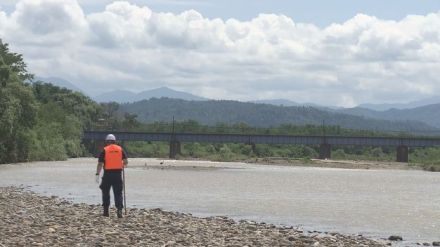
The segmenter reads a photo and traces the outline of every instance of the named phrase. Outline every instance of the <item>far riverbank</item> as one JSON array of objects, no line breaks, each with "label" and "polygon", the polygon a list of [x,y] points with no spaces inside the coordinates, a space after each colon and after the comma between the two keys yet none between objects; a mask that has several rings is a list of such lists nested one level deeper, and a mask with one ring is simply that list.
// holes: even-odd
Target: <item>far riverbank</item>
[{"label": "far riverbank", "polygon": [[[318,159],[312,159],[308,160],[302,159],[294,159],[272,158],[258,158],[255,163],[260,164],[266,164],[294,166],[305,166],[314,167],[331,168],[354,169],[377,169],[400,170],[423,170],[420,164],[414,164],[398,162],[376,161],[354,160],[336,160],[328,159],[324,160]],[[251,161],[247,163],[253,163]]]},{"label": "far riverbank", "polygon": [[[265,157],[261,158],[256,158],[241,160],[234,160],[228,162],[241,162],[248,164],[267,165],[286,166],[309,167],[332,168],[350,169],[354,169],[391,170],[426,170],[423,164],[417,164],[397,162],[383,161],[350,160],[338,160],[328,159],[324,160],[318,159],[298,159],[279,157]],[[202,161],[213,162],[223,162],[227,163],[228,161],[214,160],[203,158],[197,158],[179,157],[178,160],[204,162]],[[162,159],[165,160],[170,160],[168,159]]]}]

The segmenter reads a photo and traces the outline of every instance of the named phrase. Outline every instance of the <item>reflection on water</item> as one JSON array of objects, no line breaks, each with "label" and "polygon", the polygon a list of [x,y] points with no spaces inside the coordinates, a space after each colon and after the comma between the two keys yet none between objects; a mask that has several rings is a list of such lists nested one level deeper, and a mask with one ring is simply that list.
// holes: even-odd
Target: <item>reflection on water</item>
[{"label": "reflection on water", "polygon": [[[145,159],[132,159],[130,165],[126,172],[127,202],[129,206],[153,208],[159,207],[168,210],[188,212],[198,215],[222,215],[280,224],[285,224],[326,231],[337,231],[345,233],[358,233],[375,237],[385,237],[396,234],[412,241],[440,241],[440,173],[433,173],[417,171],[367,170],[331,169],[319,168],[246,165],[237,163],[183,162],[165,161],[164,165],[160,165],[159,160]],[[96,159],[74,159],[66,162],[37,162],[29,164],[0,166],[0,186],[11,185],[30,185],[34,191],[68,198],[79,202],[100,203],[100,193],[94,180]],[[167,166],[175,164],[180,167],[174,168]],[[166,169],[157,168],[162,166]]]}]

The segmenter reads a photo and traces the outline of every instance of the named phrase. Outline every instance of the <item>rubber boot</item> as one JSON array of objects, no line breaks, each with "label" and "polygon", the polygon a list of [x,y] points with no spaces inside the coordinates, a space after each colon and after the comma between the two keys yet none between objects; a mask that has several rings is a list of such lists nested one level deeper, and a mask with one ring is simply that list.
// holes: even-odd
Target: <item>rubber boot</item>
[{"label": "rubber boot", "polygon": [[104,207],[103,216],[108,217],[109,217],[109,208],[105,208]]},{"label": "rubber boot", "polygon": [[117,212],[117,216],[118,218],[122,218],[123,217],[122,214],[122,209],[118,209]]}]

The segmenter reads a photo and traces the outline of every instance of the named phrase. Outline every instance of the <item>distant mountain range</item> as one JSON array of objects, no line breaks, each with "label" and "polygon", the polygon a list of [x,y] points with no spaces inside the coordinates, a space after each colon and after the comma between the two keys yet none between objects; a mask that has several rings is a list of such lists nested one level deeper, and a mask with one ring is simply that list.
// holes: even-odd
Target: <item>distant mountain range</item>
[{"label": "distant mountain range", "polygon": [[386,111],[392,109],[410,109],[423,106],[435,104],[439,104],[440,102],[440,96],[436,96],[428,98],[422,100],[410,102],[408,103],[385,104],[361,104],[357,107],[362,108],[366,108],[371,110],[380,111]]},{"label": "distant mountain range", "polygon": [[384,111],[376,111],[364,108],[356,107],[358,108],[348,108],[340,109],[336,110],[336,112],[358,116],[362,116],[367,118],[382,119],[394,121],[418,121],[423,122],[431,126],[435,127],[440,128],[440,104],[430,104],[432,105],[427,105],[410,109],[392,109]]},{"label": "distant mountain range", "polygon": [[128,91],[121,90],[108,92],[97,96],[93,97],[96,101],[101,102],[109,102],[126,103],[130,103],[143,100],[154,98],[159,98],[163,97],[168,98],[180,99],[192,101],[203,101],[208,99],[196,96],[189,93],[174,90],[167,87],[161,87],[155,89],[144,91],[139,93],[135,93]]},{"label": "distant mountain range", "polygon": [[[160,98],[162,97],[189,100],[199,101],[208,100],[208,99],[193,95],[185,92],[174,90],[170,88],[166,87],[161,87],[155,89],[143,91],[139,93],[135,93],[130,91],[124,90],[116,90],[108,92],[92,97],[95,101],[100,102],[108,102],[127,103],[153,98]],[[52,84],[56,86],[69,89],[69,90],[81,92],[87,94],[84,90],[82,90],[76,86],[73,83],[61,78],[55,77],[40,77],[36,76],[33,81],[34,82],[40,81]]]},{"label": "distant mountain range", "polygon": [[[157,88],[137,93],[122,90],[108,92],[91,98],[99,102],[133,103],[139,101],[143,101],[145,103],[125,104],[123,108],[127,111],[134,112],[146,120],[150,120],[147,113],[135,110],[128,109],[128,107],[132,107],[136,108],[139,104],[152,104],[144,101],[154,98],[160,98],[179,99],[189,101],[207,101],[200,105],[211,105],[215,102],[221,106],[231,104],[237,107],[243,107],[249,110],[249,114],[253,113],[259,115],[261,109],[270,109],[276,112],[284,112],[288,114],[284,108],[291,110],[295,107],[303,109],[312,107],[322,112],[331,112],[328,114],[342,114],[342,119],[346,119],[346,115],[359,117],[370,120],[379,120],[403,122],[408,122],[408,126],[415,127],[416,123],[423,129],[433,127],[440,128],[440,97],[433,97],[404,104],[363,104],[358,107],[352,108],[341,108],[320,106],[312,103],[304,104],[285,99],[259,100],[248,102],[222,101],[214,101],[188,93],[175,90],[165,87]],[[84,92],[73,83],[61,78],[55,77],[36,77],[33,81],[42,81],[46,82],[75,91]],[[207,120],[207,122],[214,123],[219,122],[226,117],[220,115],[218,119]],[[265,124],[285,122],[287,121],[263,121],[257,121]],[[234,120],[232,117],[227,121],[244,120],[238,117]],[[308,117],[304,117],[303,123],[310,123],[315,121],[304,120]],[[167,120],[162,117],[155,117],[155,120]],[[189,114],[180,116],[185,119]],[[183,105],[190,105],[183,100]],[[195,103],[192,107],[198,109]],[[185,109],[186,113],[192,109]],[[314,111],[309,110],[307,115]],[[243,111],[239,114],[248,114]],[[204,115],[209,115],[209,112],[205,112]],[[267,117],[260,116],[262,119]],[[254,107],[251,105],[259,105]],[[216,109],[212,109],[214,113]],[[320,118],[317,116],[315,120]],[[175,116],[180,115],[176,113]]]},{"label": "distant mountain range", "polygon": [[260,127],[271,127],[286,124],[304,125],[308,124],[317,125],[322,125],[324,119],[326,125],[338,125],[345,128],[381,131],[401,131],[419,133],[437,132],[440,130],[425,123],[418,121],[396,121],[377,119],[351,115],[332,111],[325,111],[312,107],[300,106],[283,107],[265,104],[261,104],[233,101],[187,101],[178,99],[162,98],[153,98],[133,103],[122,104],[120,108],[121,112],[126,112],[138,115],[138,119],[144,122],[151,122],[160,121],[169,122],[174,117],[177,121],[190,120],[194,120],[203,124],[212,125],[219,123],[226,123],[230,124],[239,123],[245,123],[251,126]]},{"label": "distant mountain range", "polygon": [[[148,90],[138,93],[125,90],[117,90],[101,94],[92,98],[99,102],[112,102],[125,103],[138,101],[146,99],[163,97],[197,101],[204,100],[209,100],[209,99],[201,97],[188,93],[171,89],[166,87],[156,88],[157,89]],[[440,104],[440,95],[420,100],[407,103],[383,104],[373,104],[369,103],[361,104],[355,108],[364,108],[376,111],[386,111],[392,109],[409,109],[434,104]],[[268,104],[280,106],[310,106],[322,109],[337,109],[340,107],[330,106],[323,106],[313,103],[300,103],[286,99],[267,99],[265,100],[255,100],[250,102],[255,103]],[[74,83],[59,77],[40,77],[36,76],[34,81],[42,81],[51,83],[57,86],[66,88],[71,90],[85,93],[85,91],[77,87]]]},{"label": "distant mountain range", "polygon": [[[188,93],[171,89],[167,87],[155,88],[157,89],[147,90],[139,93],[123,90],[117,90],[101,94],[92,98],[99,102],[107,102],[130,103],[147,99],[164,97],[178,99],[200,101],[205,101],[210,99],[201,97]],[[422,100],[407,103],[385,104],[361,104],[355,108],[362,109],[367,109],[375,111],[386,111],[392,109],[410,109],[423,106],[440,103],[440,95]],[[349,109],[353,108],[344,108],[333,106],[324,106],[313,103],[300,103],[286,99],[267,99],[265,100],[257,100],[249,101],[250,103],[267,104],[278,106],[284,106],[288,107],[293,106],[311,106],[319,109],[326,110]]]}]

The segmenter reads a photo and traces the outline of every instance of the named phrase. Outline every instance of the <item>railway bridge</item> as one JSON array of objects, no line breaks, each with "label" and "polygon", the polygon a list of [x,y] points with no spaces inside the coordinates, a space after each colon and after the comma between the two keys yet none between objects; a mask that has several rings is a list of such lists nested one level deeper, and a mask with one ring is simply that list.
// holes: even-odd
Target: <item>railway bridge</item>
[{"label": "railway bridge", "polygon": [[349,145],[354,146],[392,146],[396,147],[396,162],[408,162],[408,153],[409,148],[418,147],[429,147],[440,146],[440,138],[394,137],[371,137],[349,136],[312,136],[290,135],[268,135],[246,134],[208,134],[186,133],[175,133],[171,132],[167,133],[125,132],[104,131],[84,131],[83,140],[103,141],[106,135],[110,133],[114,134],[119,141],[156,141],[169,142],[170,148],[169,157],[174,159],[181,149],[180,146],[182,142],[229,143],[242,143],[254,146],[257,144],[286,144],[309,145],[315,145],[320,146],[319,159],[330,159],[332,146],[336,145],[339,146]]}]

